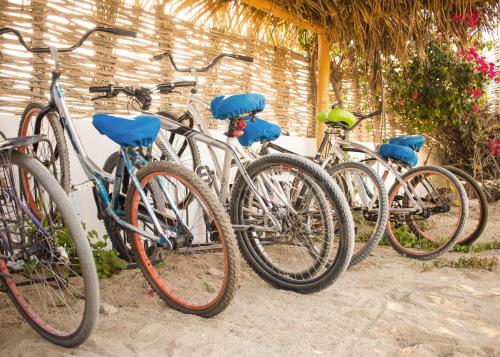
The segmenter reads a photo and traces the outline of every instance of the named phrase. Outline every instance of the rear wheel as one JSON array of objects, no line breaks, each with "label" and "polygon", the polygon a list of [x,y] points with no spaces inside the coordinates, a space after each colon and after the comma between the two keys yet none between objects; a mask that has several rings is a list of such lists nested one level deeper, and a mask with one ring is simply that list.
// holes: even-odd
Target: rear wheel
[{"label": "rear wheel", "polygon": [[[137,262],[146,278],[159,296],[170,306],[180,311],[205,317],[211,317],[223,311],[230,303],[237,288],[239,273],[239,258],[234,233],[227,215],[214,194],[193,172],[180,165],[163,161],[150,163],[138,172],[137,176],[164,232],[174,245],[172,250],[167,249],[166,245],[143,237],[136,233],[127,232]],[[131,185],[127,194],[126,207],[126,216],[129,223],[159,237],[151,218],[146,209],[135,186]],[[182,198],[189,192],[193,198],[187,202]]]},{"label": "rear wheel", "polygon": [[[42,141],[35,144],[30,152],[30,154],[36,157],[55,177],[65,192],[70,192],[70,167],[68,150],[63,128],[57,113],[50,112],[42,118],[37,118],[37,116],[44,107],[41,103],[31,103],[25,109],[22,115],[18,132],[18,136],[29,136],[42,134],[46,136],[47,141]],[[27,201],[35,211],[37,197],[36,197],[33,189],[33,178],[27,172],[21,171],[20,174],[22,192]],[[20,151],[27,152],[27,148],[20,148]],[[53,155],[51,152],[48,142],[51,144]]]},{"label": "rear wheel", "polygon": [[468,201],[464,188],[458,179],[450,172],[443,168],[428,166],[422,166],[408,171],[401,177],[412,192],[408,193],[397,179],[389,194],[390,217],[386,232],[387,238],[396,251],[402,255],[421,260],[426,260],[434,258],[448,251],[461,235],[468,216]]},{"label": "rear wheel", "polygon": [[[247,262],[258,275],[271,284],[280,288],[306,293],[321,290],[334,282],[348,266],[352,253],[354,238],[353,222],[347,202],[335,183],[321,168],[309,160],[291,154],[269,154],[255,160],[247,168],[247,172],[271,213],[279,222],[281,229],[277,231],[267,229],[270,220],[248,184],[242,176],[238,176],[233,185],[230,210],[233,225],[255,228],[237,232],[240,249]],[[256,231],[256,226],[264,228]]]},{"label": "rear wheel", "polygon": [[[196,143],[184,136],[170,132],[164,131],[169,142],[179,158],[182,164],[194,171],[201,163],[200,151]],[[156,140],[153,149],[153,157],[154,157],[160,160],[166,160],[171,159],[167,149],[166,149],[165,144],[160,140]],[[158,115],[165,117],[178,122],[181,124],[193,128],[193,120],[186,114],[180,117],[178,117],[168,112],[159,112]]]},{"label": "rear wheel", "polygon": [[462,236],[457,242],[457,244],[464,245],[472,244],[474,242],[480,237],[485,228],[488,221],[488,204],[486,196],[484,192],[474,178],[462,170],[449,166],[445,168],[453,173],[460,181],[464,187],[466,192],[469,204],[469,213],[466,225],[462,234]]},{"label": "rear wheel", "polygon": [[[127,233],[108,215],[104,215],[103,219],[106,230],[113,247],[118,253],[119,257],[130,263],[134,261],[134,257],[131,248],[130,244],[127,239]],[[106,173],[114,174],[119,156],[119,151],[111,154],[105,162],[103,169]],[[125,210],[126,193],[128,184],[128,173],[126,173],[123,182],[124,187],[119,198],[119,208],[123,213]],[[108,192],[112,194],[112,188],[108,187]]]}]

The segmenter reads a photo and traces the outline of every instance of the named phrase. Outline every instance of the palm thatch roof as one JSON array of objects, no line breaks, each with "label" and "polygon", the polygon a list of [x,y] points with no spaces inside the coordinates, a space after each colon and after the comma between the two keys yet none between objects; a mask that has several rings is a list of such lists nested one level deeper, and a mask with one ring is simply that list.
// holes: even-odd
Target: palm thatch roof
[{"label": "palm thatch roof", "polygon": [[[475,31],[489,30],[498,22],[500,6],[498,0],[325,0],[268,0],[272,5],[284,9],[297,19],[321,26],[333,41],[344,50],[354,51],[370,61],[376,59],[381,54],[405,58],[410,47],[414,45],[423,51],[425,43],[439,31],[446,37],[456,36],[461,37],[465,36],[465,29],[463,23],[452,21],[453,14],[479,13],[479,21]],[[214,16],[222,18],[239,18],[235,23],[240,24],[249,18],[258,26],[273,29],[275,34],[283,34],[284,21],[248,5],[252,1],[244,0],[185,0],[182,7],[193,6],[199,16]],[[296,36],[296,31],[291,31],[289,35]]]}]

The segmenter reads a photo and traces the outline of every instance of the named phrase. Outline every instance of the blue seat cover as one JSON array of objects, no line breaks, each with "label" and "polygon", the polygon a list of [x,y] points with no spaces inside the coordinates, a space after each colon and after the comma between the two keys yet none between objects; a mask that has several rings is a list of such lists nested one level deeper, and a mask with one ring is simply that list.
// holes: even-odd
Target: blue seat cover
[{"label": "blue seat cover", "polygon": [[406,146],[397,145],[393,144],[382,144],[378,151],[381,156],[385,159],[394,159],[399,160],[413,167],[417,164],[418,160],[418,156],[413,150]]},{"label": "blue seat cover", "polygon": [[389,139],[389,143],[399,145],[406,146],[412,149],[412,150],[419,151],[423,146],[425,142],[425,137],[421,135],[404,135],[406,136],[402,136],[394,137]]},{"label": "blue seat cover", "polygon": [[214,118],[222,120],[235,118],[246,113],[256,113],[262,111],[265,107],[266,102],[264,95],[257,93],[249,93],[247,94],[239,94],[224,96],[219,96],[213,99],[211,103],[211,111]]},{"label": "blue seat cover", "polygon": [[278,125],[256,117],[254,122],[248,118],[244,118],[247,120],[247,124],[244,129],[244,135],[238,137],[239,143],[243,146],[251,146],[254,142],[271,141],[276,140],[280,135],[281,129]]},{"label": "blue seat cover", "polygon": [[95,114],[92,121],[93,125],[101,134],[106,136],[116,143],[122,146],[143,147],[151,145],[156,138],[160,129],[160,119],[152,115],[147,115],[143,114],[134,116],[125,116],[106,114]]}]

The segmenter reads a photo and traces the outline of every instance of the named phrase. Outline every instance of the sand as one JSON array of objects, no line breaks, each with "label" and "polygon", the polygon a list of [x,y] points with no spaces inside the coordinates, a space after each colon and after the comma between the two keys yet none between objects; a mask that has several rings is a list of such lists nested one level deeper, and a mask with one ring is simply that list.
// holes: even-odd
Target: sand
[{"label": "sand", "polygon": [[[91,338],[77,349],[66,349],[55,346],[41,339],[15,311],[6,296],[0,294],[0,356],[167,356],[206,355],[229,356],[239,355],[260,356],[281,355],[372,356],[500,356],[500,268],[496,266],[493,271],[459,268],[433,268],[425,272],[420,262],[400,257],[390,247],[379,247],[373,256],[347,273],[332,287],[312,295],[303,295],[274,289],[261,280],[242,262],[241,286],[231,306],[222,314],[210,320],[182,314],[169,308],[155,296],[150,296],[148,286],[138,271],[127,271],[101,282],[102,301],[119,309],[115,314],[100,315],[99,324]],[[500,204],[490,206],[490,222],[479,242],[500,241]],[[484,256],[500,258],[500,250],[475,254],[449,253],[443,257],[454,261],[463,256]]]}]

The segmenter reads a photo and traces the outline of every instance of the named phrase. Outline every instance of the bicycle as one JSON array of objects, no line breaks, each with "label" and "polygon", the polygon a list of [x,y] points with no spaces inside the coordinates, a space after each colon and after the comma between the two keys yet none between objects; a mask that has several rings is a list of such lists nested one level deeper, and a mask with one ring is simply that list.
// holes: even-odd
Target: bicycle
[{"label": "bicycle", "polygon": [[[17,309],[34,330],[50,342],[66,347],[74,347],[84,342],[93,331],[99,310],[99,291],[97,275],[91,250],[80,223],[67,196],[49,171],[36,159],[28,155],[28,149],[47,140],[42,136],[38,136],[7,139],[0,131],[0,282]],[[18,171],[24,171],[29,176],[36,199],[34,203],[27,202],[20,193],[19,181],[15,178]],[[34,204],[36,210],[31,209]]]},{"label": "bicycle", "polygon": [[[349,268],[360,263],[369,256],[379,243],[385,232],[385,228],[389,219],[388,196],[385,186],[378,174],[371,168],[365,164],[351,161],[343,162],[329,162],[322,157],[321,152],[318,151],[317,155],[308,158],[320,165],[337,183],[344,193],[351,208],[354,220],[355,228],[355,245]],[[284,153],[293,153],[293,152],[279,145],[270,141],[260,141],[261,145],[255,154],[260,156],[268,155],[273,151]]]},{"label": "bicycle", "polygon": [[[244,131],[242,117],[247,113],[251,118],[265,106],[263,96],[254,94],[233,96],[234,111],[218,117],[229,121],[226,142],[211,138],[207,125],[194,104],[210,105],[197,96],[197,78],[193,81],[184,81],[160,84],[152,88],[137,88],[111,85],[88,88],[93,93],[105,93],[93,99],[110,98],[123,93],[139,104],[138,110],[148,114],[152,93],[158,91],[163,94],[170,94],[180,87],[191,87],[191,92],[184,116],[179,117],[164,112],[159,114],[163,131],[158,136],[156,144],[159,149],[152,152],[160,153],[158,159],[167,158],[181,163],[180,153],[173,148],[171,143],[178,139],[182,147],[195,147],[199,143],[206,145],[215,170],[206,165],[190,166],[217,194],[220,203],[227,206],[231,215],[232,225],[237,234],[240,250],[248,263],[257,274],[269,283],[280,288],[307,293],[319,290],[333,283],[347,267],[352,253],[353,237],[352,217],[344,197],[337,186],[317,165],[296,155],[279,154],[257,159],[247,156],[234,142],[237,135]],[[173,63],[175,70],[194,74],[210,70],[224,56],[251,62],[251,57],[231,54],[220,54],[205,68],[180,69]],[[237,169],[236,177],[231,187],[230,171],[233,164]],[[214,149],[221,149],[224,154],[222,166]],[[336,218],[334,223],[329,205],[324,194],[332,203]],[[108,160],[110,170],[114,170],[114,159],[112,155]]]},{"label": "bicycle", "polygon": [[[485,192],[474,179],[474,178],[464,171],[453,166],[443,166],[456,176],[461,182],[464,187],[467,194],[469,205],[469,213],[466,226],[462,235],[463,237],[458,240],[455,244],[462,245],[469,245],[476,241],[481,235],[485,228],[488,220],[488,204]],[[400,136],[387,139],[389,144],[400,145],[404,146],[418,153],[425,143],[425,138],[421,135],[412,135],[408,136]],[[424,163],[426,165],[430,157],[433,148],[431,148]]]},{"label": "bicycle", "polygon": [[[58,53],[72,51],[80,47],[93,32],[101,32],[130,37],[137,37],[135,32],[121,29],[97,27],[87,31],[74,46],[66,48],[32,48],[28,46],[19,32],[11,28],[3,29],[0,33],[10,32],[16,35],[21,43],[28,51],[38,53],[49,53],[54,61],[50,89],[50,103],[36,115],[40,120],[49,113],[54,113],[68,136],[84,171],[92,185],[99,218],[112,221],[125,232],[132,245],[132,251],[143,274],[156,293],[171,307],[180,311],[205,317],[211,317],[221,312],[229,305],[236,291],[239,273],[239,261],[234,234],[229,223],[229,219],[213,193],[198,177],[181,165],[164,161],[148,163],[143,157],[141,148],[151,146],[160,129],[160,121],[156,116],[141,115],[130,118],[115,115],[97,114],[93,116],[93,124],[100,133],[107,136],[120,146],[116,174],[111,175],[101,169],[89,158],[76,130],[64,97],[60,81],[61,74]],[[178,196],[189,192],[192,198],[189,203],[179,204]],[[120,197],[124,184],[127,184],[125,203],[121,206]],[[125,171],[132,184],[124,183],[123,178]],[[57,141],[57,146],[61,151],[65,142]],[[114,188],[110,194],[107,189],[111,184]],[[32,189],[24,187],[28,193]]]},{"label": "bicycle", "polygon": [[376,153],[363,145],[346,139],[346,135],[366,119],[382,113],[378,111],[368,114],[353,113],[333,106],[329,113],[318,113],[318,120],[326,123],[325,135],[318,150],[318,155],[326,154],[326,165],[349,161],[348,153],[359,153],[367,156],[367,161],[378,163],[383,169],[382,181],[386,181],[390,173],[395,181],[389,192],[389,219],[385,236],[393,248],[402,255],[421,260],[426,260],[434,258],[449,250],[458,239],[463,231],[468,215],[468,204],[467,195],[463,186],[457,178],[447,169],[428,165],[415,168],[417,161],[416,154],[410,149],[400,151],[401,145],[383,144]]}]

